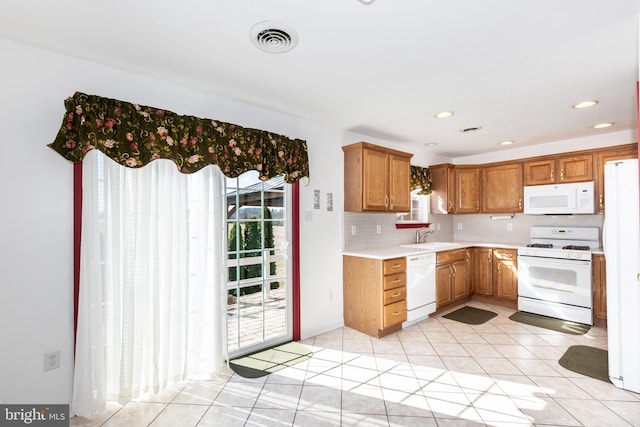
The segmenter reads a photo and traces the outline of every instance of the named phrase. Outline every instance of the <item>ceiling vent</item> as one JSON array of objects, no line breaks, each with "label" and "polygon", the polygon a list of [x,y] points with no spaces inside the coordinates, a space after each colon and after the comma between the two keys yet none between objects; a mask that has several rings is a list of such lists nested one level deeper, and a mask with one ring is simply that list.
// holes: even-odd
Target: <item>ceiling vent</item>
[{"label": "ceiling vent", "polygon": [[250,31],[250,37],[255,46],[261,50],[268,53],[284,53],[289,51],[297,45],[298,41],[297,33],[289,27],[280,23],[269,21],[264,21],[253,26]]},{"label": "ceiling vent", "polygon": [[476,126],[474,127],[469,127],[461,129],[460,130],[461,133],[471,133],[479,131],[481,128],[480,126]]}]

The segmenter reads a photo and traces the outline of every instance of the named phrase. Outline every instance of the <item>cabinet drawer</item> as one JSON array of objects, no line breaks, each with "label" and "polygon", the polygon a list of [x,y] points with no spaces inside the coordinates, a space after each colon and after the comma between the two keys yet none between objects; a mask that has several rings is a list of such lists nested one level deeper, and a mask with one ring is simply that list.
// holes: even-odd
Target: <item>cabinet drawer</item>
[{"label": "cabinet drawer", "polygon": [[383,265],[383,274],[385,275],[403,272],[407,271],[406,270],[406,258],[396,258],[392,259],[384,260]]},{"label": "cabinet drawer", "polygon": [[406,285],[406,273],[401,273],[385,276],[383,279],[383,290],[387,290],[395,288]]},{"label": "cabinet drawer", "polygon": [[383,297],[383,305],[391,304],[406,299],[406,287],[403,286],[395,289],[391,289],[384,292]]},{"label": "cabinet drawer", "polygon": [[384,306],[383,311],[383,325],[382,330],[392,325],[403,322],[407,319],[406,306],[406,300],[402,300],[395,303]]},{"label": "cabinet drawer", "polygon": [[436,252],[436,263],[438,264],[445,263],[453,261],[464,260],[466,259],[466,255],[467,249],[460,249],[456,250],[441,252]]}]

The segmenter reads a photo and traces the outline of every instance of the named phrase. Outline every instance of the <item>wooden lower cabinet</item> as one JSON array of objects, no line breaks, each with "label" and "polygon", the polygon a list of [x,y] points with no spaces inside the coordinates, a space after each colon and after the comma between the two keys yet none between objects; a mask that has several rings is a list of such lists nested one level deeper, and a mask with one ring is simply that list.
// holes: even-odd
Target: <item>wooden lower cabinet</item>
[{"label": "wooden lower cabinet", "polygon": [[595,318],[606,319],[607,317],[606,283],[606,265],[605,256],[601,254],[594,254],[592,258],[592,270],[593,278],[592,282],[593,292],[593,314]]},{"label": "wooden lower cabinet", "polygon": [[445,252],[438,252],[436,255],[436,309],[444,307],[452,303],[468,298],[470,294],[471,270],[471,258],[470,249],[459,249]]},{"label": "wooden lower cabinet", "polygon": [[493,296],[493,249],[491,248],[477,247],[473,249],[473,270],[472,277],[474,292],[485,296]]},{"label": "wooden lower cabinet", "polygon": [[505,300],[517,301],[517,250],[513,249],[507,249],[476,247],[473,254],[473,277],[474,293]]},{"label": "wooden lower cabinet", "polygon": [[345,325],[368,335],[378,338],[401,329],[407,315],[406,304],[406,258],[378,259],[344,255],[343,260],[343,308]]},{"label": "wooden lower cabinet", "polygon": [[512,249],[493,249],[493,256],[494,275],[493,279],[497,298],[506,300],[517,301],[518,294],[517,251]]}]

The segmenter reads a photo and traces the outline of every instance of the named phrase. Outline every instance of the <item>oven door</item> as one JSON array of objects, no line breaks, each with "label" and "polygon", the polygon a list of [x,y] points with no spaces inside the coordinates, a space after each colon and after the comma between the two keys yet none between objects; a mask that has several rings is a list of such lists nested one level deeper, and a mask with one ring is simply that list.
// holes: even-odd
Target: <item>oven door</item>
[{"label": "oven door", "polygon": [[591,265],[591,260],[579,260],[559,259],[518,255],[518,296],[540,300],[588,308],[592,308]]}]

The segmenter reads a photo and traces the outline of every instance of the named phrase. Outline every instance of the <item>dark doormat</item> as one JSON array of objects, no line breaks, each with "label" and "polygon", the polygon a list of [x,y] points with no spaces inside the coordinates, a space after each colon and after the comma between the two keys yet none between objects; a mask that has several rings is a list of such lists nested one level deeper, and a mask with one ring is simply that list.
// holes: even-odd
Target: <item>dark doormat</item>
[{"label": "dark doormat", "polygon": [[256,378],[267,375],[311,358],[313,352],[303,345],[295,342],[290,342],[264,350],[229,361],[230,368],[239,375],[248,378]]},{"label": "dark doormat", "polygon": [[582,335],[590,330],[590,326],[579,323],[558,319],[540,315],[522,312],[516,312],[508,318],[514,321],[555,331],[576,335]]},{"label": "dark doormat", "polygon": [[561,366],[571,371],[606,382],[610,382],[608,374],[608,351],[601,349],[587,346],[577,345],[568,348],[558,362]]},{"label": "dark doormat", "polygon": [[467,324],[474,325],[480,325],[497,316],[497,313],[469,306],[465,306],[461,308],[442,317],[460,322]]}]

